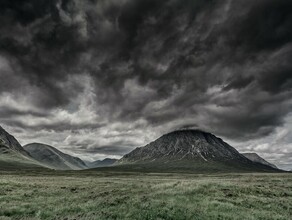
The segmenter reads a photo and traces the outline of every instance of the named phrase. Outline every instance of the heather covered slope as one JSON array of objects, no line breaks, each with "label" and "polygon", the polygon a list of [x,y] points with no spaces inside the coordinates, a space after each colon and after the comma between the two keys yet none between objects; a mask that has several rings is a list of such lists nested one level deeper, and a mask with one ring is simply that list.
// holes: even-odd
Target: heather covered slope
[{"label": "heather covered slope", "polygon": [[34,159],[47,166],[53,169],[60,170],[77,170],[86,169],[88,168],[84,162],[79,158],[71,156],[62,152],[51,146],[39,143],[34,143],[26,145],[25,144],[24,148]]},{"label": "heather covered slope", "polygon": [[242,155],[234,148],[212,134],[198,130],[183,130],[179,131],[175,131],[168,134],[164,135],[155,141],[145,146],[146,147],[137,148],[125,156],[116,163],[128,169],[134,168],[132,169],[165,170],[185,170],[203,172],[215,172],[224,171],[228,172],[245,171],[277,171],[274,168],[261,164],[253,162]]}]

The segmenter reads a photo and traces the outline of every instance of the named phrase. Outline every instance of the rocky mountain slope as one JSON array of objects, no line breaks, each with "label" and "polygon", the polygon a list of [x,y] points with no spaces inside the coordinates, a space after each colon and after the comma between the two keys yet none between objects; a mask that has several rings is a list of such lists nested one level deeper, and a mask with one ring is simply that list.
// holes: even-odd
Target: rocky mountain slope
[{"label": "rocky mountain slope", "polygon": [[244,153],[241,155],[243,155],[250,160],[254,162],[260,163],[274,168],[277,169],[278,169],[275,165],[270,163],[258,155],[259,154],[253,153]]},{"label": "rocky mountain slope", "polygon": [[29,156],[29,154],[25,151],[17,140],[11,135],[7,132],[0,126],[0,144],[3,146],[7,146],[7,148],[16,152],[19,152],[26,156]]},{"label": "rocky mountain slope", "polygon": [[33,159],[29,153],[25,151],[18,141],[11,135],[7,132],[0,126],[0,169],[7,170],[12,170],[17,169],[15,170],[24,169],[41,169],[43,166],[37,161]]},{"label": "rocky mountain slope", "polygon": [[107,158],[103,160],[99,160],[91,162],[87,162],[86,165],[90,168],[105,167],[107,167],[112,165],[118,160],[116,159]]},{"label": "rocky mountain slope", "polygon": [[53,169],[60,170],[78,170],[85,169],[89,168],[86,165],[80,158],[71,156],[62,152],[51,146],[39,143],[34,143],[26,145],[25,144],[24,148],[34,159],[47,166]]},{"label": "rocky mountain slope", "polygon": [[184,169],[202,171],[237,171],[239,170],[254,171],[276,170],[268,166],[253,162],[242,155],[235,149],[223,141],[222,139],[218,138],[212,134],[198,130],[180,130],[164,135],[155,141],[143,147],[137,148],[125,156],[117,162],[121,166],[125,166],[140,167],[140,169],[147,168],[156,169]]}]

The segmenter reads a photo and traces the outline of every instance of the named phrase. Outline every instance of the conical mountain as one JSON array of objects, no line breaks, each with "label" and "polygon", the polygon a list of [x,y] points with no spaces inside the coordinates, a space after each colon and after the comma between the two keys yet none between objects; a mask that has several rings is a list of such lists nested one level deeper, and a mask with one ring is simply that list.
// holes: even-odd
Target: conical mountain
[{"label": "conical mountain", "polygon": [[62,152],[51,146],[45,144],[37,143],[33,143],[24,146],[24,149],[36,160],[50,168],[58,170],[78,170],[85,169],[89,168],[86,165],[80,158],[69,155]]},{"label": "conical mountain", "polygon": [[167,169],[170,171],[180,169],[178,170],[209,171],[269,171],[276,170],[268,166],[253,162],[248,159],[239,153],[237,150],[226,143],[221,139],[210,133],[198,130],[180,130],[164,135],[155,141],[143,147],[137,148],[118,161],[118,165],[126,166],[139,167],[139,169],[154,169],[163,170]]}]

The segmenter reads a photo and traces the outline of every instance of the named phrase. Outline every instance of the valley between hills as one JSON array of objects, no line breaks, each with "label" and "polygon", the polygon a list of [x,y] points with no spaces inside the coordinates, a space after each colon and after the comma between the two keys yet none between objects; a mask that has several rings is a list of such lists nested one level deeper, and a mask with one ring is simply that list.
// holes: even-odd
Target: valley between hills
[{"label": "valley between hills", "polygon": [[197,130],[187,130],[175,131],[165,135],[143,147],[137,148],[118,160],[108,158],[102,161],[87,162],[64,153],[51,146],[39,143],[34,143],[23,146],[11,135],[0,127],[0,219],[62,219],[66,220],[81,219],[154,219],[247,219],[289,219],[292,214],[292,177],[291,173],[283,171],[254,153],[242,154],[221,139],[212,134]]},{"label": "valley between hills", "polygon": [[64,153],[52,146],[40,143],[33,143],[23,146],[10,134],[0,127],[0,169],[5,170],[34,169],[73,170],[82,170],[98,168],[105,168],[108,170],[133,171],[150,172],[189,172],[193,173],[232,172],[283,172],[275,166],[254,153],[242,154],[221,139],[210,133],[198,130],[184,130],[174,131],[164,135],[156,140],[143,147],[138,147],[118,160],[109,158],[91,162],[83,161],[79,158]]}]

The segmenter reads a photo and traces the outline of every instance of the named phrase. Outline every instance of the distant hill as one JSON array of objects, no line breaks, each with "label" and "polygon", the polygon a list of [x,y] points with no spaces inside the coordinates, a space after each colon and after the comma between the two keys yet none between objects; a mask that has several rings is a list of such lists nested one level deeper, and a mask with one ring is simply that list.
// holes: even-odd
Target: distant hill
[{"label": "distant hill", "polygon": [[53,169],[60,170],[78,170],[85,169],[89,168],[86,165],[80,158],[71,156],[62,152],[51,146],[39,143],[34,143],[26,145],[25,144],[24,148],[34,159],[47,166]]},{"label": "distant hill", "polygon": [[0,126],[0,170],[9,170],[30,169],[42,169],[43,167],[38,161],[34,160],[28,152],[26,152],[16,139],[11,135],[7,132]]},{"label": "distant hill", "polygon": [[255,153],[245,153],[241,154],[243,155],[250,160],[254,162],[260,163],[274,168],[277,169],[278,169],[275,165],[268,162],[257,154]]},{"label": "distant hill", "polygon": [[223,141],[212,134],[198,130],[180,130],[164,135],[155,141],[143,147],[137,148],[118,161],[119,166],[123,166],[128,169],[151,170],[163,171],[166,170],[170,171],[181,170],[185,170],[197,172],[215,172],[246,171],[250,172],[257,171],[277,171],[274,168],[261,164],[253,162],[242,155],[235,149]]},{"label": "distant hill", "polygon": [[92,162],[87,162],[86,165],[90,168],[105,167],[107,167],[112,165],[118,160],[116,159],[107,158],[103,160],[99,160]]}]

